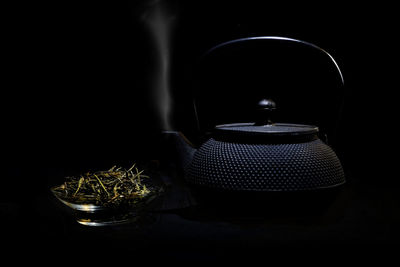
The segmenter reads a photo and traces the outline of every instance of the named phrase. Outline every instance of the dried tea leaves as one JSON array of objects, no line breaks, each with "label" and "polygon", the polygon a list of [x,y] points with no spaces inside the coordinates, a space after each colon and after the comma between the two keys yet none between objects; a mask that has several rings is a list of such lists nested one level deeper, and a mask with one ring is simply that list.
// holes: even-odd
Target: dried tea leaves
[{"label": "dried tea leaves", "polygon": [[90,204],[106,206],[118,206],[122,204],[134,204],[139,202],[150,196],[155,194],[157,190],[148,182],[149,176],[143,174],[143,170],[140,171],[134,164],[131,168],[127,169],[115,166],[106,171],[89,172],[79,176],[71,177],[67,177],[65,183],[52,189],[61,195],[64,200],[79,204]]}]

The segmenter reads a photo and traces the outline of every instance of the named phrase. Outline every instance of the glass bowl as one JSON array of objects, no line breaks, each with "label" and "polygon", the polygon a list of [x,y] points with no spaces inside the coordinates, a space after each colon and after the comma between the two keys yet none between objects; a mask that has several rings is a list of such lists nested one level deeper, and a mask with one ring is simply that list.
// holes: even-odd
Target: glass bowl
[{"label": "glass bowl", "polygon": [[119,205],[108,206],[92,204],[93,203],[81,203],[73,202],[65,197],[65,195],[61,192],[56,190],[59,186],[54,186],[50,190],[57,200],[63,204],[73,215],[78,223],[88,226],[102,226],[132,223],[137,222],[144,213],[149,212],[156,206],[157,200],[163,193],[162,187],[152,188],[156,192],[142,198],[138,203],[123,203]]}]

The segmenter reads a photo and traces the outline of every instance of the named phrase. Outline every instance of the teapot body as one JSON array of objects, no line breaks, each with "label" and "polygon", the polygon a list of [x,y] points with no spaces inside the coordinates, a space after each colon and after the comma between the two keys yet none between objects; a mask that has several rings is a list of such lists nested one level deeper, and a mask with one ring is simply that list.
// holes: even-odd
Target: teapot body
[{"label": "teapot body", "polygon": [[223,140],[216,138],[212,138],[207,141],[194,153],[192,161],[185,169],[186,180],[192,185],[207,188],[228,191],[302,191],[336,187],[346,182],[342,166],[335,152],[315,135],[300,142],[275,142],[271,143],[239,142],[232,140]]}]

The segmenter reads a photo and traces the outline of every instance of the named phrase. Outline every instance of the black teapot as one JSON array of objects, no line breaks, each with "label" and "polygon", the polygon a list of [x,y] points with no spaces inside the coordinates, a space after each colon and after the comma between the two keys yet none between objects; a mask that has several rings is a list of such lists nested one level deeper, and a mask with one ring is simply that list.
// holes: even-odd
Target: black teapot
[{"label": "black teapot", "polygon": [[[252,118],[254,122],[244,123],[222,124],[213,127],[205,142],[196,149],[180,132],[168,131],[174,141],[186,181],[198,188],[221,190],[227,192],[292,192],[315,191],[322,189],[335,188],[345,183],[345,176],[341,163],[333,149],[319,138],[319,128],[315,126],[295,123],[274,123],[272,118],[277,108],[275,102],[270,99],[263,99],[258,102],[256,115]],[[215,90],[226,87],[229,80],[235,81],[229,73],[236,70],[236,66],[230,67],[237,61],[239,52],[244,50],[254,52],[252,59],[259,60],[262,53],[267,52],[267,57],[262,58],[262,63],[251,69],[262,79],[245,79],[243,84],[239,84],[239,98],[243,98],[242,87],[252,88],[250,81],[263,81],[268,78],[268,87],[263,94],[270,92],[272,88],[279,88],[281,94],[273,94],[283,101],[288,102],[280,95],[287,93],[281,85],[282,77],[286,77],[289,69],[293,61],[286,63],[283,58],[301,54],[300,66],[311,59],[310,55],[318,55],[317,67],[321,64],[329,67],[340,86],[344,85],[342,73],[332,56],[314,44],[286,37],[260,36],[233,40],[220,44],[206,52],[206,57],[219,52],[228,71],[228,75],[221,78],[221,74],[224,69],[214,65],[206,65],[205,69],[210,70],[217,75],[211,77],[211,82],[206,85],[202,84],[200,90],[211,88],[205,95],[206,108],[211,108],[211,103],[217,101]],[[284,111],[293,110],[303,110],[304,102],[296,101],[283,107]],[[247,61],[249,54],[245,53],[245,61],[241,61],[240,70],[235,73],[234,77],[240,76],[243,72],[242,65],[246,69],[251,65]],[[271,85],[272,70],[284,72],[282,76],[278,79],[278,83]],[[324,75],[325,68],[318,76],[328,87],[336,83]],[[221,102],[217,102],[217,108],[208,121],[213,121],[214,117],[226,109],[221,107]],[[299,76],[306,81],[306,86],[310,85],[306,76],[301,76],[301,72],[295,70],[292,74],[296,77],[295,82],[300,81]],[[278,64],[274,64],[271,69],[265,68],[271,64],[273,58],[277,58]],[[221,54],[221,51],[233,51],[233,56]],[[233,93],[234,83],[229,83],[229,94]],[[324,121],[324,130],[328,124],[332,124],[329,119]],[[231,102],[221,101],[226,106],[234,106]],[[236,109],[239,116],[243,109],[242,104],[240,110]],[[316,80],[315,73],[309,79]],[[283,53],[275,53],[282,48]],[[284,121],[289,121],[290,117],[286,117]],[[315,101],[320,105],[325,102]],[[252,93],[246,89],[247,95]],[[321,136],[326,136],[323,131]],[[222,79],[222,83],[216,82]],[[283,67],[277,69],[279,65]],[[305,50],[296,50],[300,48]]]},{"label": "black teapot", "polygon": [[259,117],[255,122],[227,124],[216,126],[209,139],[197,149],[179,132],[166,132],[174,139],[186,181],[197,187],[234,192],[282,192],[316,190],[336,187],[345,183],[345,175],[341,164],[333,149],[323,142],[318,136],[319,130],[317,126],[285,123],[272,123],[270,114],[276,109],[276,105],[272,100],[264,99],[258,103]]}]

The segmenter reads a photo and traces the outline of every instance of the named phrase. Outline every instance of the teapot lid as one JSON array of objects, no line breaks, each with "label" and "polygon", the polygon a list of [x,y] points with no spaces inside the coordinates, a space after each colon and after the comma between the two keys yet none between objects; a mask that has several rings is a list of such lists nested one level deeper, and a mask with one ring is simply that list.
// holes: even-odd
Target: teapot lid
[{"label": "teapot lid", "polygon": [[276,103],[269,99],[264,99],[258,102],[258,117],[256,121],[252,123],[238,123],[217,125],[214,130],[214,135],[218,137],[227,137],[236,139],[244,137],[257,138],[257,140],[268,138],[276,138],[281,141],[285,138],[288,138],[299,141],[305,137],[307,141],[311,138],[316,138],[316,135],[319,131],[318,127],[313,125],[309,125],[285,123],[273,123],[271,120],[271,116],[276,108]]},{"label": "teapot lid", "polygon": [[214,129],[219,132],[223,132],[227,134],[238,134],[257,135],[280,136],[287,136],[315,134],[318,133],[318,127],[311,125],[294,124],[284,123],[275,123],[263,125],[259,126],[254,123],[236,123],[232,124],[217,125]]}]

